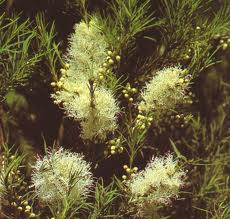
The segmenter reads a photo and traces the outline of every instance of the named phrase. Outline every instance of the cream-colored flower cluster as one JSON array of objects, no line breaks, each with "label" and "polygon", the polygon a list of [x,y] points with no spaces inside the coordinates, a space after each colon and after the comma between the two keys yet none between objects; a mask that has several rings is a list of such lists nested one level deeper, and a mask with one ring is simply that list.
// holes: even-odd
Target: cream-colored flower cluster
[{"label": "cream-colored flower cluster", "polygon": [[88,88],[89,84],[79,81],[74,83],[66,81],[64,85],[64,89],[59,91],[58,95],[56,94],[52,96],[58,101],[63,102],[63,106],[68,116],[69,116],[77,120],[81,121],[82,131],[82,135],[81,135],[83,139],[92,139],[96,137],[100,139],[104,139],[108,132],[115,130],[116,126],[116,115],[118,114],[119,110],[117,103],[111,91],[105,88],[101,87],[95,87],[92,100],[90,89]]},{"label": "cream-colored flower cluster", "polygon": [[62,76],[58,82],[53,82],[57,89],[57,91],[52,95],[55,103],[62,105],[68,116],[80,121],[82,128],[82,138],[91,140],[96,137],[99,139],[104,139],[108,133],[114,131],[116,127],[116,116],[119,111],[119,108],[111,90],[107,88],[102,83],[98,83],[97,79],[102,77],[102,72],[104,72],[108,66],[105,62],[108,57],[107,50],[108,46],[104,37],[97,27],[97,21],[95,17],[87,24],[83,22],[75,26],[75,31],[70,40],[70,46],[66,57],[67,65],[66,69],[62,69]]},{"label": "cream-colored flower cluster", "polygon": [[90,171],[90,165],[84,160],[82,155],[76,153],[72,153],[61,148],[56,151],[50,152],[43,158],[38,158],[38,159],[34,167],[34,171],[32,175],[32,182],[35,187],[35,191],[38,197],[42,202],[54,205],[65,200],[71,200],[71,204],[80,204],[83,199],[87,196],[93,183],[92,177],[92,173]]},{"label": "cream-colored flower cluster", "polygon": [[150,206],[153,208],[160,204],[165,204],[169,203],[172,197],[177,197],[180,188],[183,184],[183,178],[186,173],[178,169],[178,164],[177,160],[173,160],[173,155],[169,154],[164,157],[154,158],[149,162],[146,168],[138,173],[126,183],[130,191],[131,197],[130,202],[135,204],[138,208],[139,212],[142,212],[146,206]]},{"label": "cream-colored flower cluster", "polygon": [[88,24],[83,21],[75,26],[75,33],[71,36],[70,41],[70,45],[67,53],[66,60],[68,64],[69,62],[70,67],[67,73],[76,80],[87,80],[97,78],[99,71],[106,59],[107,55],[107,48],[108,46],[106,42],[105,38],[98,28],[97,20],[94,16]]},{"label": "cream-colored flower cluster", "polygon": [[146,84],[146,88],[142,94],[142,100],[139,105],[138,108],[140,112],[146,115],[152,115],[155,122],[161,115],[161,114],[169,110],[173,110],[177,104],[183,103],[186,97],[186,91],[188,87],[190,81],[188,76],[186,77],[184,76],[186,71],[181,69],[180,67],[168,67],[170,68],[165,68],[157,72],[156,74],[150,82]]}]

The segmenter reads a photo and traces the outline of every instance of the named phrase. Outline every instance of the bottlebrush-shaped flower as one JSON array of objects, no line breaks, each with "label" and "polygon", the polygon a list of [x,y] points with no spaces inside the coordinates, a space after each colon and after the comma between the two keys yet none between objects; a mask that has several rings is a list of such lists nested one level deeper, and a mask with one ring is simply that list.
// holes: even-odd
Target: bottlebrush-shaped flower
[{"label": "bottlebrush-shaped flower", "polygon": [[90,171],[90,165],[84,160],[82,155],[76,153],[72,153],[61,148],[58,150],[53,152],[49,152],[44,158],[38,158],[34,167],[34,171],[32,175],[32,181],[35,187],[35,191],[38,197],[43,203],[47,203],[51,205],[54,205],[65,200],[71,201],[71,204],[80,204],[87,196],[93,183],[92,177],[92,173]]},{"label": "bottlebrush-shaped flower", "polygon": [[106,60],[107,54],[107,50],[108,46],[104,36],[100,31],[98,27],[97,21],[95,17],[93,17],[89,24],[85,23],[86,22],[81,22],[75,26],[75,32],[70,38],[70,45],[67,53],[66,60],[68,64],[69,62],[70,67],[67,71],[67,74],[70,76],[71,80],[74,79],[79,80],[79,78],[87,80],[99,77],[98,76],[99,70],[103,64]]},{"label": "bottlebrush-shaped flower", "polygon": [[130,193],[131,199],[130,197],[130,202],[137,206],[139,212],[143,212],[148,207],[153,208],[161,204],[168,204],[171,198],[178,196],[179,190],[183,183],[183,179],[185,175],[184,171],[178,169],[178,162],[175,160],[173,160],[173,155],[169,154],[164,157],[154,158],[148,163],[146,168],[138,173],[132,178],[127,183]]},{"label": "bottlebrush-shaped flower", "polygon": [[62,90],[57,94],[53,94],[54,99],[59,103],[62,102],[67,115],[81,122],[82,130],[82,138],[92,140],[95,136],[99,139],[104,139],[108,132],[114,131],[116,127],[116,116],[119,112],[119,108],[115,99],[111,91],[102,87],[95,87],[92,98],[88,82],[77,81],[79,82],[71,83],[66,82],[63,86],[67,88]]},{"label": "bottlebrush-shaped flower", "polygon": [[141,101],[139,105],[139,109],[147,114],[152,114],[154,121],[158,119],[162,113],[168,110],[173,110],[177,104],[183,103],[183,102],[186,97],[186,91],[188,87],[190,81],[188,77],[184,77],[185,70],[183,70],[179,67],[168,67],[170,68],[165,68],[157,72],[156,74],[150,82],[146,84],[146,89],[143,91],[142,96],[143,101]]},{"label": "bottlebrush-shaped flower", "polygon": [[82,130],[82,138],[92,140],[95,138],[104,139],[108,133],[114,131],[116,127],[116,116],[119,111],[116,101],[111,90],[108,89],[102,84],[97,81],[101,71],[106,69],[103,65],[107,65],[105,62],[108,55],[107,50],[108,46],[103,35],[99,30],[96,18],[94,16],[88,25],[84,22],[82,22],[75,27],[75,32],[70,39],[70,45],[66,59],[69,68],[63,69],[62,76],[58,82],[54,82],[58,89],[57,93],[51,94],[56,104],[62,103],[64,109],[67,115],[81,122]]}]

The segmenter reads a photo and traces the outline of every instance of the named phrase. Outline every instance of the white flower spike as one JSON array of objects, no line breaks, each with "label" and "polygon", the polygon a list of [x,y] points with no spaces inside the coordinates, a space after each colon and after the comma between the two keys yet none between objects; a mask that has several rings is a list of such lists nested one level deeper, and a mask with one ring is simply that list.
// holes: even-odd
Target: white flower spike
[{"label": "white flower spike", "polygon": [[72,153],[61,148],[58,150],[53,152],[49,152],[44,158],[39,158],[36,163],[34,167],[34,172],[32,175],[32,181],[35,187],[35,191],[38,197],[43,203],[47,203],[51,205],[54,205],[64,200],[70,200],[76,205],[80,203],[88,194],[93,183],[92,177],[92,173],[90,171],[90,165],[84,160],[82,155],[76,153]]}]

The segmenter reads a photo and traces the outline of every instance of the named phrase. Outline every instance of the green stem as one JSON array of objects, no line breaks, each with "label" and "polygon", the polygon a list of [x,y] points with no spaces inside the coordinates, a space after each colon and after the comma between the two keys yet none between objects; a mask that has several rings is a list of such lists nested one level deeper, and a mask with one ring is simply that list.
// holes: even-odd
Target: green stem
[{"label": "green stem", "polygon": [[91,101],[90,105],[94,110],[95,108],[95,100],[94,87],[93,88],[94,81],[90,79],[89,82],[90,97],[91,98],[90,102]]},{"label": "green stem", "polygon": [[[4,124],[2,119],[4,112],[2,105],[0,105],[0,146],[2,145],[5,143],[6,143],[6,136],[5,131]],[[0,147],[0,151],[1,151],[1,147]]]},{"label": "green stem", "polygon": [[89,24],[88,17],[87,9],[86,2],[88,0],[81,0],[82,14],[87,25]]}]

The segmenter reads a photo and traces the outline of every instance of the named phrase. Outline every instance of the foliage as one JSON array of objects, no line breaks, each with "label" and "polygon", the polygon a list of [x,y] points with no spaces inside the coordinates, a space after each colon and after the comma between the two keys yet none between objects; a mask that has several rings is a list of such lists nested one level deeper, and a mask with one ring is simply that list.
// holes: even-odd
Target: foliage
[{"label": "foliage", "polygon": [[1,86],[0,94],[1,102],[4,98],[4,96],[12,87],[23,86],[27,81],[28,77],[30,77],[35,65],[41,58],[44,52],[34,50],[31,46],[36,36],[36,30],[33,31],[31,22],[28,20],[21,22],[19,15],[15,15],[11,18],[7,17],[6,13],[2,13],[0,21],[0,29],[2,33],[0,41],[1,42],[0,49],[0,55],[1,59],[0,66],[1,75],[0,82],[0,88]]},{"label": "foliage", "polygon": [[226,204],[229,200],[228,196],[229,190],[229,178],[227,170],[229,166],[229,129],[226,129],[220,136],[216,135],[216,130],[212,127],[206,128],[201,122],[199,118],[197,120],[193,120],[193,125],[192,125],[194,133],[192,140],[183,139],[183,145],[186,145],[188,149],[188,154],[191,154],[187,158],[183,157],[184,165],[189,166],[193,169],[190,171],[191,185],[191,195],[193,207],[191,210],[193,215],[202,215],[203,218],[228,218],[229,208]]},{"label": "foliage", "polygon": [[4,192],[1,196],[1,206],[2,210],[0,216],[6,218],[13,218],[17,217],[20,218],[22,217],[27,218],[34,215],[33,203],[30,185],[25,176],[25,169],[23,163],[24,157],[19,154],[14,147],[10,147],[7,145],[2,145],[4,150],[1,156],[1,165],[0,180],[4,187]]},{"label": "foliage", "polygon": [[95,202],[92,207],[92,212],[88,217],[88,218],[93,219],[106,217],[107,218],[111,218],[118,217],[119,214],[114,210],[116,209],[114,205],[115,202],[118,198],[120,194],[119,193],[113,182],[110,184],[106,186],[104,184],[103,179],[99,179],[95,187]]},{"label": "foliage", "polygon": [[109,3],[109,7],[108,11],[110,16],[106,13],[100,20],[100,24],[110,46],[116,51],[124,50],[129,48],[130,50],[135,42],[135,38],[139,35],[151,28],[158,25],[158,23],[151,12],[149,15],[150,7],[150,1],[148,0],[143,1],[135,0],[126,0],[128,1],[117,0],[113,1],[115,2]]},{"label": "foliage", "polygon": [[160,27],[160,31],[162,36],[162,40],[159,48],[160,58],[155,57],[157,62],[164,63],[182,63],[188,66],[189,73],[195,76],[204,69],[216,62],[213,56],[215,52],[212,41],[213,39],[218,38],[221,33],[226,33],[229,29],[229,8],[227,4],[222,5],[216,13],[211,6],[212,0],[204,2],[201,0],[192,1],[182,0],[177,1],[161,0],[162,25]]}]

